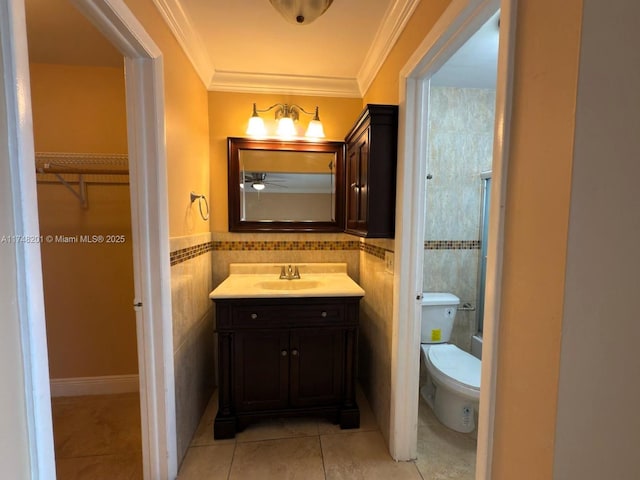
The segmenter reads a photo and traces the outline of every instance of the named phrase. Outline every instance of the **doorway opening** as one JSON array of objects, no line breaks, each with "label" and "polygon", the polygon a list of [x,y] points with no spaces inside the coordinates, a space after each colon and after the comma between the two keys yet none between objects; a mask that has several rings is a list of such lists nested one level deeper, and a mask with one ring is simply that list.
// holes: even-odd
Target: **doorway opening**
[{"label": "doorway opening", "polygon": [[[127,106],[127,126],[131,213],[131,244],[133,252],[134,296],[131,306],[135,312],[139,375],[143,472],[145,479],[174,479],[177,473],[171,305],[166,170],[162,54],[139,22],[123,2],[112,0],[70,0],[93,23],[124,57]],[[39,247],[35,253],[27,252],[18,266],[19,289],[18,304],[23,313],[20,318],[27,394],[26,411],[30,433],[29,440],[31,470],[37,476],[53,477],[55,469],[51,433],[48,363],[46,357],[45,333],[40,252]],[[8,127],[14,134],[10,160],[18,172],[11,178],[16,225],[27,225],[29,233],[36,234],[39,228],[32,218],[37,211],[32,127],[31,122],[28,54],[22,2],[0,0],[2,7],[10,15],[0,17],[3,28],[3,51],[7,52],[8,58],[2,58],[5,77],[14,79],[6,93],[12,104]]]},{"label": "doorway opening", "polygon": [[[428,113],[425,202],[424,255],[422,290],[428,306],[423,307],[424,319],[430,318],[439,307],[433,304],[434,292],[444,293],[452,301],[451,314],[443,325],[441,337],[435,339],[426,332],[441,324],[439,319],[421,323],[421,348],[417,467],[425,477],[438,477],[455,471],[457,478],[470,480],[475,478],[477,423],[479,401],[481,360],[472,356],[474,340],[479,340],[476,314],[482,302],[478,287],[485,285],[480,276],[483,172],[491,170],[494,131],[496,78],[499,26],[497,12],[484,23],[430,78],[426,109]],[[435,362],[439,352],[449,354],[457,369],[451,370]],[[468,390],[461,390],[458,385],[467,385]],[[449,399],[444,406],[442,397]]]},{"label": "doorway opening", "polygon": [[[131,214],[128,161],[124,58],[67,0],[40,2],[25,2],[28,42],[39,220],[44,294],[56,469],[60,478],[73,478],[81,471],[102,472],[104,476],[128,476],[142,479],[142,451],[136,325]],[[79,41],[66,43],[63,39],[76,35]]]},{"label": "doorway opening", "polygon": [[496,305],[499,305],[503,211],[505,188],[506,155],[508,134],[511,64],[513,46],[514,0],[454,0],[422,43],[402,72],[400,98],[405,120],[399,139],[399,184],[405,185],[398,197],[398,209],[413,214],[403,215],[396,226],[396,281],[394,287],[394,316],[395,340],[394,344],[391,411],[392,423],[390,446],[393,457],[399,460],[418,458],[417,442],[419,391],[421,315],[424,278],[425,232],[424,225],[427,182],[427,159],[429,155],[429,129],[431,89],[431,79],[450,58],[493,16],[500,10],[500,38],[496,92],[492,163],[493,186],[488,238],[486,294],[485,299],[483,360],[482,365],[482,388],[480,392],[475,479],[491,479],[491,455],[494,414],[496,331],[498,320]]}]

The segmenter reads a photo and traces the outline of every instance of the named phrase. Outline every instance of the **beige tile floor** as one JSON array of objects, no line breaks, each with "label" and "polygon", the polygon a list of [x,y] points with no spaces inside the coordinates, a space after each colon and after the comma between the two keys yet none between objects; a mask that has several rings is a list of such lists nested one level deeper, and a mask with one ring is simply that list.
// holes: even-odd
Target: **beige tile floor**
[{"label": "beige tile floor", "polygon": [[424,400],[420,399],[419,408],[418,431],[418,457],[415,463],[425,480],[475,480],[475,471],[477,440],[476,441],[477,432],[469,434],[464,434],[451,430],[440,423]]},{"label": "beige tile floor", "polygon": [[[218,398],[214,395],[203,417],[180,469],[178,480],[271,480],[339,480],[380,479],[409,480],[474,479],[475,441],[472,435],[458,434],[440,425],[428,407],[421,400],[419,416],[418,460],[411,462],[396,462],[391,458],[366,399],[360,393],[358,400],[361,411],[361,428],[353,430],[341,430],[338,426],[322,420],[304,419],[270,420],[251,425],[230,440],[213,440],[212,429]],[[52,400],[58,480],[136,480],[142,478],[140,435],[139,400],[136,394],[57,398]]]},{"label": "beige tile floor", "polygon": [[123,480],[142,479],[142,464],[139,401],[138,393],[114,395],[71,397],[58,397],[52,399],[52,408],[57,477],[58,480],[92,480],[96,479]]}]

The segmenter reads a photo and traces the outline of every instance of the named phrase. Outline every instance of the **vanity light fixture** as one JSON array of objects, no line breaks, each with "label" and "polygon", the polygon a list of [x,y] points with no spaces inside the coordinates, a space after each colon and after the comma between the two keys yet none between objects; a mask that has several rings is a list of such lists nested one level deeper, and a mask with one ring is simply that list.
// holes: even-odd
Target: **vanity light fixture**
[{"label": "vanity light fixture", "polygon": [[289,139],[296,136],[296,130],[294,122],[298,120],[300,113],[314,115],[306,130],[305,137],[312,138],[325,138],[323,126],[319,118],[319,108],[317,105],[314,112],[310,112],[298,105],[292,104],[293,105],[277,103],[265,109],[257,109],[256,103],[253,103],[252,115],[249,121],[246,134],[253,137],[261,138],[267,136],[267,131],[263,119],[257,114],[271,111],[275,109],[275,116],[277,123],[276,133],[278,137],[285,139]]},{"label": "vanity light fixture", "polygon": [[305,25],[309,24],[326,12],[334,0],[270,0],[271,5],[289,22],[298,25]]}]

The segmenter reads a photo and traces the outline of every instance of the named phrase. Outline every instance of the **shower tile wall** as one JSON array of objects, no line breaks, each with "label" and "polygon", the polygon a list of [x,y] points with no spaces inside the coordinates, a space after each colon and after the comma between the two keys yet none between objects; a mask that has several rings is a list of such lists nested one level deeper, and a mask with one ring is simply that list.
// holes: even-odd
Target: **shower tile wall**
[{"label": "shower tile wall", "polygon": [[[495,91],[487,89],[432,87],[430,110],[430,141],[427,171],[433,178],[427,182],[427,190],[425,224],[425,247],[423,285],[425,291],[451,292],[461,298],[461,303],[469,302],[476,307],[478,266],[480,250],[480,228],[482,184],[480,174],[491,169],[495,103]],[[458,311],[451,342],[470,352],[471,337],[476,331],[476,320],[474,311]]]}]

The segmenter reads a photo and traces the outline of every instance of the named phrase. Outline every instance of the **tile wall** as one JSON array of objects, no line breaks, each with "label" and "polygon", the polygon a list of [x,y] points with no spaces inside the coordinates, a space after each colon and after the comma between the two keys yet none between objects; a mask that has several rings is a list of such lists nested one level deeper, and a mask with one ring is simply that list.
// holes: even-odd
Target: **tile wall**
[{"label": "tile wall", "polygon": [[[423,286],[424,290],[450,292],[458,296],[462,303],[468,302],[476,306],[477,300],[478,264],[480,252],[480,229],[482,185],[480,173],[491,170],[495,103],[495,91],[488,89],[433,87],[431,91],[430,132],[430,149],[427,169],[433,178],[427,182],[425,237],[425,252]],[[451,342],[470,352],[470,341],[477,328],[475,311],[458,311]]]},{"label": "tile wall", "polygon": [[208,296],[213,287],[211,274],[212,254],[210,232],[186,237],[175,237],[170,239],[171,284],[172,298],[176,416],[178,458],[182,460],[215,386],[215,355],[213,309]]},{"label": "tile wall", "polygon": [[359,243],[352,236],[341,233],[327,234],[302,233],[298,234],[258,233],[238,233],[216,232],[212,234],[213,263],[212,263],[214,287],[218,285],[229,275],[229,263],[253,263],[264,262],[290,264],[333,262],[342,262],[347,263],[348,275],[358,282]]},{"label": "tile wall", "polygon": [[358,377],[362,388],[371,406],[381,431],[388,443],[389,437],[389,429],[391,389],[391,360],[393,313],[393,274],[385,271],[385,251],[394,251],[394,239],[364,239],[360,241],[359,263],[360,278],[359,283],[366,293],[360,305],[360,326],[358,352]]}]

